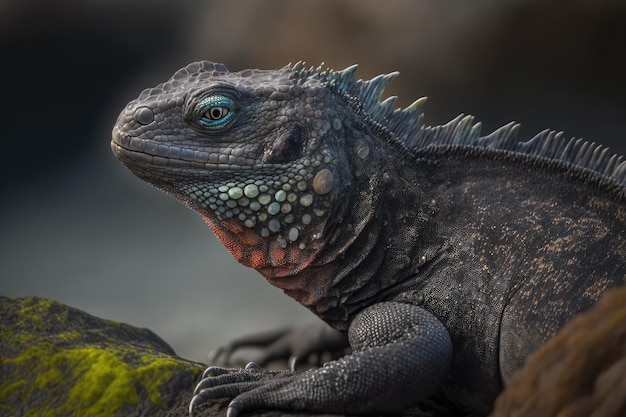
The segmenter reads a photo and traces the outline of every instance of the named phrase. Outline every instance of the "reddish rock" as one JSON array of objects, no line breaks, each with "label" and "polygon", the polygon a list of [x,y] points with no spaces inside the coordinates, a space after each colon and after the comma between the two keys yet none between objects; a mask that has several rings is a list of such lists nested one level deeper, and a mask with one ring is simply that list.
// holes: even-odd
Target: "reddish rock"
[{"label": "reddish rock", "polygon": [[530,357],[523,368],[514,375],[507,388],[496,402],[492,417],[514,416],[519,417],[545,417],[552,416],[567,417],[590,416],[601,417],[626,416],[626,287],[611,290],[590,310],[576,317],[553,338]]}]

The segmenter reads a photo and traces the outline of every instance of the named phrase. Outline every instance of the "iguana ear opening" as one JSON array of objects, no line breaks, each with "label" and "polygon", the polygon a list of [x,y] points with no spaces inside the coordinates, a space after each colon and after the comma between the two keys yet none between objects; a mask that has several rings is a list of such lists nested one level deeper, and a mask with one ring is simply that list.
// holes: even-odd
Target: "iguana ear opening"
[{"label": "iguana ear opening", "polygon": [[303,150],[303,143],[305,142],[304,129],[299,126],[295,126],[288,132],[278,137],[265,152],[262,161],[266,164],[277,164],[290,162],[301,157]]}]

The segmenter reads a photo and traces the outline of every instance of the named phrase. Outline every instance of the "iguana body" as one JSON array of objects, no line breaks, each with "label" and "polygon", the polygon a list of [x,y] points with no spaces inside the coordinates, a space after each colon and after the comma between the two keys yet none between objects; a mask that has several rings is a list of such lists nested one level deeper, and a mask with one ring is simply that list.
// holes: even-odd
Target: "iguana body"
[{"label": "iguana body", "polygon": [[211,369],[194,402],[222,396],[234,397],[229,414],[255,407],[342,413],[385,412],[406,409],[442,387],[454,401],[471,412],[486,413],[515,368],[575,314],[588,308],[607,288],[625,284],[626,268],[626,162],[599,146],[546,131],[527,142],[516,142],[517,125],[509,124],[482,138],[471,117],[459,117],[442,126],[424,127],[421,121],[422,99],[403,110],[393,110],[394,98],[380,103],[381,92],[395,73],[364,82],[353,79],[356,66],[337,72],[294,65],[274,71],[249,70],[231,74],[223,65],[200,61],[178,71],[168,82],[146,90],[126,107],[113,130],[112,151],[136,175],[197,210],[237,260],[253,268],[335,328],[348,333],[353,353],[320,369],[303,373]]}]

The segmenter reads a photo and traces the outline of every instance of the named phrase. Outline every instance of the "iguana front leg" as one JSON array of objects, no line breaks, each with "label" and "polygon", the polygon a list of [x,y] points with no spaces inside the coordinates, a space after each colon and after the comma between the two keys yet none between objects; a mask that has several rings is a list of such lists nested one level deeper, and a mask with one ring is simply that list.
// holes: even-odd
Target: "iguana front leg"
[{"label": "iguana front leg", "polygon": [[207,369],[210,376],[202,380],[196,389],[201,391],[190,402],[190,415],[196,405],[208,399],[224,397],[233,397],[227,413],[227,417],[236,417],[243,409],[268,408],[291,410],[306,410],[311,412],[346,413],[397,412],[412,406],[434,392],[443,381],[449,370],[452,358],[452,343],[445,326],[429,312],[417,306],[392,302],[386,302],[370,306],[356,316],[349,328],[349,339],[353,353],[338,360],[327,363],[324,367],[300,373],[289,371],[265,371],[252,366],[242,370],[230,370],[214,367]]}]

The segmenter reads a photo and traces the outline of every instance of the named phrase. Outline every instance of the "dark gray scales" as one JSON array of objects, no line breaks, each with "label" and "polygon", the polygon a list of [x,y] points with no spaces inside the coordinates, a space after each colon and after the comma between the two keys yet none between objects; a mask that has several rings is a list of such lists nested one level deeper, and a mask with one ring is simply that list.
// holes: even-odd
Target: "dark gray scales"
[{"label": "dark gray scales", "polygon": [[[245,409],[270,408],[327,413],[378,413],[402,411],[437,393],[460,408],[478,414],[487,414],[514,371],[537,349],[577,314],[590,308],[608,289],[626,284],[626,161],[603,146],[547,130],[526,141],[517,141],[518,124],[510,123],[483,137],[472,116],[460,116],[441,126],[422,125],[422,98],[403,110],[393,109],[395,97],[380,101],[384,88],[398,73],[383,75],[368,81],[355,80],[356,65],[339,72],[295,64],[273,71],[249,70],[231,73],[222,64],[196,62],[178,71],[169,81],[144,92],[126,107],[113,130],[112,151],[135,174],[196,210],[238,261],[258,270],[265,278],[349,338],[352,353],[311,371],[264,371],[255,366],[240,370],[210,367],[190,407],[212,398],[231,397],[230,417]],[[324,348],[324,342],[289,350],[289,333],[282,332],[248,341],[269,343],[266,359],[282,355],[300,357]],[[341,346],[341,337],[331,336],[333,351]]]}]

